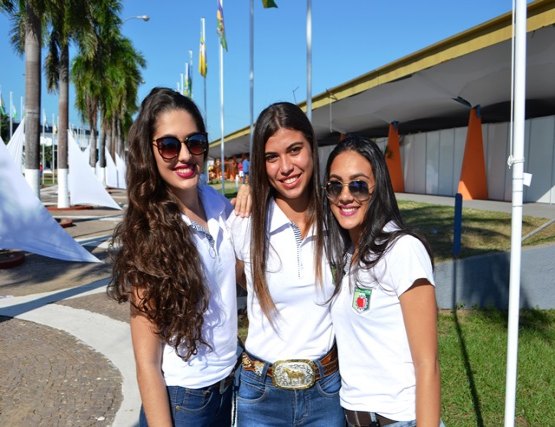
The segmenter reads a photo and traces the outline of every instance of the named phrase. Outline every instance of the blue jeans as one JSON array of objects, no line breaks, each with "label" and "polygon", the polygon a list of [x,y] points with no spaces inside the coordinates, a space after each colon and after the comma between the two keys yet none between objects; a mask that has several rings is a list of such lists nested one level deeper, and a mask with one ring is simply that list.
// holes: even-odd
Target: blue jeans
[{"label": "blue jeans", "polygon": [[[174,427],[181,426],[216,427],[231,426],[231,416],[233,387],[229,386],[221,395],[217,386],[211,386],[199,389],[192,389],[175,386],[168,386],[167,389],[170,402],[170,408]],[[142,406],[141,409],[139,423],[140,427],[149,427]]]},{"label": "blue jeans", "polygon": [[[338,371],[317,381],[313,387],[305,390],[286,390],[275,387],[272,383],[272,379],[266,375],[269,364],[266,364],[260,376],[252,371],[247,371],[242,368],[236,373],[238,380],[238,388],[236,393],[237,415],[237,427],[279,427],[305,426],[322,427],[345,427],[344,413],[339,401],[340,377]],[[319,369],[323,373],[322,366],[316,362]]]}]

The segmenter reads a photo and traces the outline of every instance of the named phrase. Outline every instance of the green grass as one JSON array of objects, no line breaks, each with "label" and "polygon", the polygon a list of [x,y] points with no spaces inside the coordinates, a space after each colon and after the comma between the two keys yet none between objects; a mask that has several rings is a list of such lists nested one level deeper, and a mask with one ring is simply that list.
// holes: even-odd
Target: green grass
[{"label": "green grass", "polygon": [[[509,251],[511,236],[511,214],[505,213],[463,208],[462,225],[461,258],[490,252]],[[452,258],[453,236],[453,221],[454,211],[453,207],[406,201],[399,201],[399,206],[404,220],[410,227],[414,228],[424,235],[431,245],[436,262]],[[524,246],[543,244],[555,242],[555,223],[523,242]],[[524,216],[522,226],[522,235],[524,236],[548,222],[548,219]]]},{"label": "green grass", "polygon": [[[237,189],[234,181],[225,181],[224,191],[226,192],[224,194],[229,200],[237,195]],[[208,183],[211,187],[212,187],[219,192],[221,192],[222,188],[222,186],[221,181],[216,181],[214,180]]]},{"label": "green grass", "polygon": [[[440,357],[442,380],[442,416],[447,426],[502,426],[504,419],[507,331],[507,312],[495,310],[460,310],[456,312],[442,312],[439,317],[439,329]],[[555,425],[555,343],[555,310],[522,310],[520,318],[517,390],[516,405],[516,426],[541,426]]]}]

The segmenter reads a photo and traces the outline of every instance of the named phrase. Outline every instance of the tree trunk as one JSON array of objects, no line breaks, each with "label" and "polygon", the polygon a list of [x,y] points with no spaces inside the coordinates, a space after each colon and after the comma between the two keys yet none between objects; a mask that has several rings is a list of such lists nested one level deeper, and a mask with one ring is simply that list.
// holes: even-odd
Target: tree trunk
[{"label": "tree trunk", "polygon": [[122,133],[122,124],[121,120],[118,120],[117,125],[117,141],[118,143],[117,152],[122,159],[125,158],[125,150],[124,139]]},{"label": "tree trunk", "polygon": [[106,159],[105,155],[106,151],[105,152],[106,146],[107,133],[106,127],[102,124],[101,134],[99,140],[99,157],[100,175],[99,179],[105,188],[107,186],[106,177]]},{"label": "tree trunk", "polygon": [[103,127],[101,135],[99,139],[99,165],[102,169],[106,167],[105,146],[106,148],[107,133],[105,128]]},{"label": "tree trunk", "polygon": [[110,151],[112,159],[115,163],[115,155],[117,150],[116,125],[116,117],[112,118],[111,135],[111,142]]},{"label": "tree trunk", "polygon": [[26,6],[27,19],[25,23],[25,177],[35,195],[40,199],[40,116],[41,94],[41,21],[29,4],[31,2],[25,2]]},{"label": "tree trunk", "polygon": [[96,112],[89,115],[90,133],[90,147],[89,160],[91,168],[95,171],[97,159],[97,131]]},{"label": "tree trunk", "polygon": [[65,208],[69,207],[69,197],[67,175],[68,177],[68,114],[69,92],[69,49],[67,44],[62,48],[59,69],[59,123],[58,146],[58,175],[59,179],[58,186],[58,208]]}]

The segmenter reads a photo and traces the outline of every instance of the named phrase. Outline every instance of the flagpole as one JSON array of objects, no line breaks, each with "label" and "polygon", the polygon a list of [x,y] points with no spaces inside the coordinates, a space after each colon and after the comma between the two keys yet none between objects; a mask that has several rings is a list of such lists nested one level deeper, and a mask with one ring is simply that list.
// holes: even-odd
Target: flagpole
[{"label": "flagpole", "polygon": [[306,113],[309,121],[312,121],[312,15],[311,0],[307,0],[306,32],[306,50],[307,56],[306,58],[307,88]]},{"label": "flagpole", "polygon": [[250,86],[250,125],[249,148],[249,155],[252,155],[253,138],[254,126],[254,0],[250,0],[250,66],[249,78]]},{"label": "flagpole", "polygon": [[[221,142],[221,168],[222,176],[221,174],[222,186],[222,194],[225,194],[225,168],[224,145],[224,91],[223,70],[224,66],[223,61],[223,47],[220,42],[219,50],[220,62],[220,120]],[[223,0],[222,2],[222,8],[223,6]]]},{"label": "flagpole", "polygon": [[4,112],[4,109],[2,97],[2,87],[0,84],[0,138],[1,138],[2,120],[2,116]]},{"label": "flagpole", "polygon": [[189,50],[188,74],[188,83],[187,83],[189,88],[190,98],[193,99],[193,87],[192,83],[193,81],[192,77],[193,69],[193,51]]},{"label": "flagpole", "polygon": [[[204,75],[203,90],[204,117],[205,125],[206,129],[208,129],[207,115],[207,92],[206,75]],[[206,52],[205,24],[205,18],[203,17],[202,16],[201,21],[202,40],[204,44],[204,49]],[[206,56],[204,53],[204,57],[205,65],[206,67]],[[200,58],[199,61],[200,63]]]},{"label": "flagpole", "polygon": [[11,90],[9,93],[9,99],[10,105],[9,114],[10,134],[10,141],[13,135],[13,93]]},{"label": "flagpole", "polygon": [[41,164],[42,162],[42,170],[41,175],[42,183],[44,186],[45,178],[44,170],[45,168],[45,153],[46,133],[45,129],[46,123],[46,114],[43,108],[43,119],[42,128],[43,142],[41,145],[42,159]]},{"label": "flagpole", "polygon": [[223,24],[224,21],[223,16],[223,9],[224,5],[223,0],[218,0],[221,7],[222,14],[221,18],[222,22],[222,34],[220,34],[219,52],[220,62],[220,121],[221,143],[221,170],[222,190],[222,194],[225,194],[225,157],[224,155],[225,151],[224,128],[224,69],[223,54],[224,46],[222,40],[225,40],[225,28]]},{"label": "flagpole", "polygon": [[514,78],[513,86],[514,90],[514,114],[512,127],[514,147],[508,162],[513,167],[512,198],[512,213],[509,298],[507,354],[506,379],[505,416],[504,423],[505,427],[513,427],[515,420],[515,409],[517,374],[519,317],[520,297],[520,290],[522,231],[523,185],[524,160],[526,81],[526,19],[527,15],[526,0],[517,0],[513,2],[514,46],[514,58],[513,62]]}]

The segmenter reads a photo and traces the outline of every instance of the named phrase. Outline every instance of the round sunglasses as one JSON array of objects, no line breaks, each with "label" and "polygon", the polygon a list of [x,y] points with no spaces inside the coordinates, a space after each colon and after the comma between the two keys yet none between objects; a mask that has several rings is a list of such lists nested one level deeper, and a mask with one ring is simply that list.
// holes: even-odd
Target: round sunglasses
[{"label": "round sunglasses", "polygon": [[343,191],[343,187],[347,186],[349,191],[353,198],[360,202],[368,200],[371,196],[370,189],[367,182],[362,180],[354,180],[347,183],[342,182],[337,180],[331,180],[324,187],[326,195],[330,200],[334,201],[338,199]]},{"label": "round sunglasses", "polygon": [[201,155],[207,152],[208,148],[208,138],[206,133],[202,132],[196,132],[189,135],[182,141],[174,136],[164,136],[153,141],[155,146],[156,146],[161,157],[165,160],[172,160],[179,156],[181,145],[185,144],[187,148],[192,155]]}]

